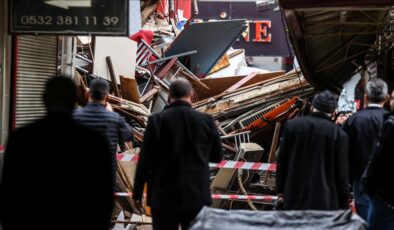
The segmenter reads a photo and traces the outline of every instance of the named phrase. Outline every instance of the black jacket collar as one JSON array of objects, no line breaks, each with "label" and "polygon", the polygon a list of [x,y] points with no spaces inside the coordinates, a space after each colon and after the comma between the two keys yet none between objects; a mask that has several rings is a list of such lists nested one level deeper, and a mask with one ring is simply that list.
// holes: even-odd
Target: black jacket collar
[{"label": "black jacket collar", "polygon": [[368,106],[363,110],[386,110],[382,107],[372,106]]},{"label": "black jacket collar", "polygon": [[313,112],[309,115],[311,116],[319,118],[322,118],[330,121],[333,122],[331,118],[326,114],[321,112]]},{"label": "black jacket collar", "polygon": [[191,105],[187,102],[182,100],[178,100],[176,101],[175,101],[168,105],[166,108],[181,107],[179,106],[183,107],[183,106],[187,107],[191,107]]}]

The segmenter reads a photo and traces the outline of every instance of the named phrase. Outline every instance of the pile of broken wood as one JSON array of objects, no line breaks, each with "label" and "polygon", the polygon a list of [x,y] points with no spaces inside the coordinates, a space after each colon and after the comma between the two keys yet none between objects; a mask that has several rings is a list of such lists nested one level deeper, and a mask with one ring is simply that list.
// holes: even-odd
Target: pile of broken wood
[{"label": "pile of broken wood", "polygon": [[[147,76],[139,75],[137,79],[121,77],[118,95],[111,95],[110,102],[114,110],[123,116],[130,125],[135,128],[135,139],[142,142],[144,129],[149,115],[161,111],[167,103],[169,85],[171,80],[179,77],[188,79],[193,78],[195,100],[193,107],[198,111],[210,114],[217,120],[217,124],[223,139],[226,160],[274,163],[277,150],[280,124],[288,119],[294,117],[304,109],[306,100],[313,92],[313,88],[297,70],[288,73],[278,72],[259,74],[253,73],[246,76],[241,76],[207,79],[197,79],[190,74],[180,70],[178,65],[174,64],[161,78],[157,76],[157,72],[152,75],[149,70]],[[275,185],[274,180],[275,174],[262,171],[247,171],[247,174],[239,174],[237,169],[223,169],[212,169],[212,192],[222,194],[244,194],[242,190],[249,194],[274,194]],[[266,208],[267,204],[272,206],[272,202],[252,201],[247,202],[234,200],[215,200],[214,206],[224,208],[248,208],[251,204],[259,208]],[[125,188],[125,192],[132,192],[133,175],[121,177]],[[135,168],[135,162],[128,164],[123,162],[119,164],[121,175],[130,174],[130,167]],[[239,176],[242,183],[236,182]]]},{"label": "pile of broken wood", "polygon": [[[138,44],[137,57],[136,77],[131,78],[120,75],[120,85],[114,80],[116,76],[111,76],[111,82],[112,94],[109,99],[114,111],[125,117],[126,121],[134,128],[134,135],[137,142],[143,142],[143,134],[149,115],[162,111],[167,104],[170,84],[173,79],[184,78],[190,81],[194,87],[193,107],[198,111],[210,114],[216,119],[218,128],[222,136],[225,153],[225,161],[274,163],[278,147],[281,125],[285,121],[296,116],[305,109],[307,100],[313,93],[313,88],[305,79],[300,71],[296,69],[287,73],[282,71],[272,72],[262,72],[256,71],[246,75],[235,76],[199,78],[183,64],[178,60],[178,56],[163,57],[143,40]],[[275,187],[275,171],[253,170],[242,170],[238,168],[216,168],[211,170],[212,188],[213,193],[224,195],[273,195]],[[272,200],[268,202],[263,200],[256,201],[249,199],[237,200],[235,198],[230,200],[216,199],[213,206],[229,209],[234,208],[244,208],[263,209],[272,207]],[[118,176],[124,192],[132,194],[133,188],[134,173],[136,161],[119,162]],[[83,77],[76,72],[75,77],[80,94],[79,104],[84,105],[86,101],[87,86],[92,77]],[[211,73],[220,70],[229,66],[229,56],[224,55],[212,69]],[[125,211],[132,213],[131,206],[125,204],[120,207]],[[128,155],[139,153],[134,149],[122,154]],[[124,202],[129,203],[131,199],[127,198]]]}]

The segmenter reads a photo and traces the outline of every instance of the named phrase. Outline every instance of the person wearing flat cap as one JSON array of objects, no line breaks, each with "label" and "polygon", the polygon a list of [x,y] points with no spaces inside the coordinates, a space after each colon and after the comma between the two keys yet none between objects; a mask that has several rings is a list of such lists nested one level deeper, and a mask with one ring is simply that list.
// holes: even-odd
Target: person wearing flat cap
[{"label": "person wearing flat cap", "polygon": [[283,131],[278,158],[276,181],[277,187],[277,192],[283,203],[284,210],[336,210],[348,208],[349,189],[348,172],[348,137],[346,133],[331,120],[331,118],[337,107],[337,99],[334,94],[327,90],[316,94],[312,102],[312,113],[306,116],[293,119],[287,122]]}]

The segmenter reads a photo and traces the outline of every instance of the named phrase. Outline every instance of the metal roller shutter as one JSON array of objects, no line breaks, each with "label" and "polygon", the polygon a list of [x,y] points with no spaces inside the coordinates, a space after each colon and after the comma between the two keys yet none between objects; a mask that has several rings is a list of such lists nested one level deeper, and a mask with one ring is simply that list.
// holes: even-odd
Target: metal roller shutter
[{"label": "metal roller shutter", "polygon": [[16,86],[15,115],[15,127],[17,128],[30,123],[44,116],[46,111],[43,103],[42,96],[45,86],[47,80],[56,75],[57,71],[57,36],[18,36],[17,46],[16,75]]}]

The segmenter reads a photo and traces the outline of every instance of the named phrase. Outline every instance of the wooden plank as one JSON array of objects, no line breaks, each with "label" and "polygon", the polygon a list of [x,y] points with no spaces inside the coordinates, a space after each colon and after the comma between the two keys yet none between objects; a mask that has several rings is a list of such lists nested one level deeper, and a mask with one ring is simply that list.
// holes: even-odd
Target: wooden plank
[{"label": "wooden plank", "polygon": [[218,60],[216,64],[208,74],[208,75],[218,71],[231,65],[230,64],[229,58],[226,54],[224,55]]},{"label": "wooden plank", "polygon": [[148,5],[148,6],[143,7],[141,14],[141,27],[143,27],[149,19],[152,14],[156,11],[157,6],[159,3],[159,1],[156,2],[156,3]]},{"label": "wooden plank", "polygon": [[229,93],[227,92],[231,92],[243,86],[249,81],[255,77],[258,73],[259,72],[252,72],[252,73],[246,76],[226,90],[223,92]]},{"label": "wooden plank", "polygon": [[140,103],[140,95],[138,87],[138,83],[137,83],[135,78],[128,78],[124,76],[121,75],[120,78],[121,86],[121,90],[123,98],[130,101],[137,103]]},{"label": "wooden plank", "polygon": [[150,116],[151,114],[149,110],[143,105],[139,103],[135,103],[131,101],[116,97],[112,95],[109,95],[109,102],[113,105],[114,109],[116,105],[117,106],[128,111],[130,111],[138,114],[144,116]]},{"label": "wooden plank", "polygon": [[276,152],[279,139],[280,130],[281,128],[281,123],[279,122],[277,122],[275,128],[273,139],[271,145],[268,161],[268,163],[273,163],[274,161],[275,152]]},{"label": "wooden plank", "polygon": [[140,99],[140,103],[143,104],[150,100],[157,94],[160,92],[161,87],[157,85],[153,86],[151,90],[144,94]]},{"label": "wooden plank", "polygon": [[172,67],[173,67],[177,60],[178,59],[174,58],[168,61],[164,64],[161,65],[159,69],[155,74],[158,78],[163,79],[168,73]]},{"label": "wooden plank", "polygon": [[[206,99],[218,95],[222,93],[227,89],[245,77],[245,75],[241,76],[224,77],[218,78],[202,79],[201,82],[208,87],[204,88],[199,85],[192,82],[194,90],[195,90],[200,100]],[[245,84],[243,86],[248,86],[256,83],[274,78],[284,74],[284,71],[277,71],[275,72],[266,73],[262,74],[259,74]]]},{"label": "wooden plank", "polygon": [[113,66],[112,63],[111,57],[109,56],[107,56],[106,59],[107,64],[111,79],[112,88],[113,88],[115,96],[120,97],[120,95],[116,79]]}]

